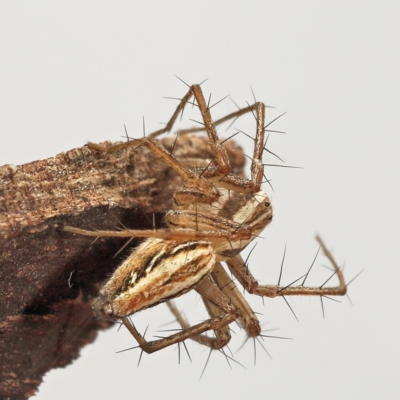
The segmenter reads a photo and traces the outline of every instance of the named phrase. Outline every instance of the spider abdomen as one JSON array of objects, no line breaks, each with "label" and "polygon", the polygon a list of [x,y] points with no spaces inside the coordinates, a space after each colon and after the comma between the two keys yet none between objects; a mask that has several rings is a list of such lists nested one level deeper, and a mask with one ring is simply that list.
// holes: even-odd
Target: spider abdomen
[{"label": "spider abdomen", "polygon": [[101,290],[98,297],[92,305],[96,313],[105,314],[112,317],[123,317],[181,295],[189,291],[205,276],[210,273],[215,263],[215,254],[209,242],[203,241],[191,241],[183,242],[167,241],[159,239],[148,239],[136,249],[130,255],[115,272],[112,277]]}]

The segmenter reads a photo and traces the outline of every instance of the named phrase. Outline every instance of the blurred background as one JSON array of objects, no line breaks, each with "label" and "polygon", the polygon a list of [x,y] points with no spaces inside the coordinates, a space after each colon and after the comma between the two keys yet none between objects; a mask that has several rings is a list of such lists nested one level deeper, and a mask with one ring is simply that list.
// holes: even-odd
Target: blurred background
[{"label": "blurred background", "polygon": [[[130,137],[141,136],[144,116],[148,133],[158,128],[170,118],[177,102],[162,97],[182,97],[188,88],[173,75],[192,85],[209,78],[202,86],[206,96],[212,93],[212,104],[227,95],[241,107],[254,98],[276,108],[267,109],[267,121],[287,112],[270,127],[287,133],[272,133],[267,146],[288,164],[303,169],[265,168],[272,185],[263,187],[271,197],[275,215],[273,223],[265,230],[250,258],[250,268],[261,283],[276,283],[285,245],[287,249],[282,283],[289,283],[306,272],[319,247],[313,238],[318,231],[344,270],[348,280],[363,272],[349,287],[349,296],[338,303],[324,299],[324,319],[319,298],[289,298],[297,320],[283,300],[247,297],[259,316],[266,334],[293,338],[289,340],[267,338],[261,343],[246,341],[238,326],[233,325],[232,355],[243,367],[214,351],[200,379],[210,351],[190,341],[186,343],[192,362],[181,347],[180,361],[177,346],[143,357],[138,368],[139,350],[115,353],[136,344],[125,329],[102,332],[95,343],[83,349],[81,357],[67,368],[50,371],[40,388],[37,399],[173,398],[182,399],[267,397],[273,399],[353,399],[398,398],[400,391],[398,379],[399,356],[400,304],[397,294],[400,278],[399,106],[400,102],[400,5],[396,2],[236,1],[188,1],[4,2],[0,2],[0,164],[21,164],[44,159],[91,141],[120,140],[126,124]],[[149,324],[148,338],[174,326],[165,304],[135,315],[133,320],[142,333]],[[207,316],[199,297],[192,293],[177,305],[194,324]],[[235,122],[229,133],[239,129],[254,135],[254,118],[247,116]],[[215,119],[237,109],[228,98],[213,108]],[[310,281],[320,285],[327,260],[320,255]],[[199,119],[197,110],[189,108],[182,121],[183,126],[193,125],[189,118]],[[251,155],[251,141],[240,135],[235,137]],[[278,163],[275,158],[266,155],[265,162]]]}]

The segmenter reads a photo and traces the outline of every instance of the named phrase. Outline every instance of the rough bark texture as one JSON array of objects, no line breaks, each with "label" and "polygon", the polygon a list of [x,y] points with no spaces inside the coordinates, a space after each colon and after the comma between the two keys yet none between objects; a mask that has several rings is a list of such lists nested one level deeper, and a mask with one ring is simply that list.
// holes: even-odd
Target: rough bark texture
[{"label": "rough bark texture", "polygon": [[[111,154],[100,154],[84,147],[62,153],[53,158],[19,166],[6,165],[0,168],[0,369],[0,398],[25,399],[34,394],[45,373],[52,368],[65,366],[78,356],[81,348],[95,339],[98,329],[106,328],[110,323],[92,318],[91,299],[96,295],[100,283],[108,277],[120,262],[122,256],[112,257],[127,240],[113,238],[102,238],[93,242],[93,238],[70,234],[62,231],[63,224],[89,229],[116,229],[121,221],[128,228],[143,229],[152,227],[154,214],[159,225],[165,212],[171,207],[172,194],[181,183],[180,177],[168,166],[156,159],[145,147],[125,149]],[[212,152],[203,138],[188,135],[180,137],[174,148],[174,154],[179,158],[213,158]],[[242,151],[234,151],[236,145],[228,140],[227,145],[233,168],[239,171],[245,163]],[[172,148],[174,139],[166,138],[161,141],[166,148]],[[129,249],[137,244],[132,242]]]}]

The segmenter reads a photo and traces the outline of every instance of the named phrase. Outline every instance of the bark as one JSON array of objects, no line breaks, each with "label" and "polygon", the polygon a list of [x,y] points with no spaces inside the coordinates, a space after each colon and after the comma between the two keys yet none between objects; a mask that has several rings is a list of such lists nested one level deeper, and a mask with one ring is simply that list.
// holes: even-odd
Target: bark
[{"label": "bark", "polygon": [[[65,224],[86,229],[115,229],[121,226],[118,221],[128,228],[147,229],[153,227],[153,214],[157,225],[161,224],[163,215],[171,206],[172,194],[181,183],[179,176],[144,147],[126,149],[110,154],[99,154],[84,146],[58,155],[52,158],[19,166],[7,165],[0,167],[0,353],[1,360],[0,398],[25,399],[34,394],[45,373],[53,368],[66,366],[79,356],[80,349],[95,339],[98,330],[108,327],[112,323],[94,319],[90,303],[101,284],[118,265],[123,255],[112,258],[127,240],[113,238],[102,238],[93,242],[93,238],[70,234],[61,230]],[[205,139],[187,135],[179,138],[172,153],[181,159],[214,158]],[[242,151],[236,151],[234,141],[227,141],[226,145],[234,169],[240,171],[245,163]],[[166,138],[161,141],[166,148],[172,148],[175,139]],[[126,252],[138,243],[132,242]]]}]

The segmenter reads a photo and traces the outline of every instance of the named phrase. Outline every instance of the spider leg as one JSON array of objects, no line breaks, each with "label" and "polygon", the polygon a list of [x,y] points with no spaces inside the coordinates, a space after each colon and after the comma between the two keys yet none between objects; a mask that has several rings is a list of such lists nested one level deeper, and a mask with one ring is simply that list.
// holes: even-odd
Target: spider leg
[{"label": "spider leg", "polygon": [[144,145],[161,157],[185,179],[187,184],[190,180],[188,170],[161,146],[152,139],[162,134],[171,130],[179,114],[193,95],[196,99],[203,119],[204,127],[208,135],[210,144],[215,154],[215,158],[218,168],[214,170],[214,179],[217,177],[222,178],[231,172],[231,165],[226,150],[219,139],[212,119],[210,111],[206,102],[202,91],[200,85],[196,84],[191,86],[187,94],[182,99],[170,120],[164,128],[155,132],[144,138],[140,139],[134,139],[127,142],[114,145],[107,147],[102,146],[89,142],[88,147],[94,150],[105,152],[112,152],[124,148],[132,146]]},{"label": "spider leg", "polygon": [[[180,174],[189,188],[184,191],[177,191],[176,197],[180,205],[196,202],[210,203],[218,198],[218,191],[211,182],[221,182],[221,186],[240,192],[249,192],[254,193],[259,191],[263,178],[263,172],[262,155],[264,147],[264,135],[265,105],[260,102],[231,114],[219,120],[218,123],[251,111],[256,111],[257,127],[251,170],[252,177],[249,181],[231,173],[231,167],[227,151],[218,137],[216,129],[202,91],[200,85],[192,85],[187,93],[182,99],[166,127],[151,134],[147,137],[105,147],[94,143],[88,143],[89,148],[98,151],[107,153],[133,146],[145,146],[161,158],[176,171]],[[210,145],[215,153],[215,159],[216,167],[210,164],[205,168],[191,169],[187,167],[157,142],[153,138],[171,130],[179,114],[189,100],[194,94],[204,121],[204,129],[208,136]]]},{"label": "spider leg", "polygon": [[[214,331],[216,338],[201,334],[190,338],[198,343],[217,350],[222,348],[229,343],[231,337],[229,327],[227,324],[226,326]],[[166,302],[170,310],[183,329],[187,329],[191,327],[182,315],[172,302]],[[221,316],[223,312],[216,306],[206,298],[202,297],[204,303],[208,313],[212,318]]]},{"label": "spider leg", "polygon": [[262,161],[262,157],[264,149],[264,144],[265,128],[264,124],[265,120],[265,106],[263,103],[257,102],[255,106],[257,117],[257,121],[256,136],[254,144],[254,149],[252,161],[251,166],[251,179],[254,187],[254,191],[259,191],[263,180],[264,168]]},{"label": "spider leg", "polygon": [[335,295],[345,295],[347,290],[347,286],[344,279],[343,273],[319,236],[317,236],[317,240],[326,256],[330,261],[339,280],[339,285],[332,287],[307,287],[302,285],[298,286],[263,285],[260,285],[250,272],[240,255],[225,260],[230,270],[243,286],[249,293],[267,297],[285,296],[294,295],[318,296]]},{"label": "spider leg", "polygon": [[[240,311],[240,315],[237,321],[246,331],[249,337],[258,337],[261,333],[261,329],[259,321],[246,300],[240,292],[235,284],[226,272],[221,263],[217,262],[211,274],[215,283],[231,304]],[[199,335],[191,337],[191,339],[201,344],[209,347],[213,349],[219,349],[228,344],[231,337],[228,324],[222,328],[215,331],[215,339],[205,335]],[[169,308],[183,329],[187,329],[190,327],[185,319],[172,302],[166,302]],[[208,299],[202,296],[202,298],[208,312],[211,317],[217,317],[222,315],[223,311]]]},{"label": "spider leg", "polygon": [[[258,103],[256,103],[240,109],[225,116],[214,121],[214,126],[217,126],[231,119],[236,119],[250,112],[252,112],[256,110],[256,104]],[[194,128],[182,129],[178,131],[177,130],[177,134],[187,134],[191,133],[204,132],[206,128],[202,127],[196,127]]]},{"label": "spider leg", "polygon": [[257,317],[246,300],[221,264],[217,261],[216,265],[211,273],[211,275],[215,282],[222,292],[236,308],[240,310],[240,316],[238,320],[240,324],[247,332],[248,336],[253,337],[259,336],[261,332],[261,328]]},{"label": "spider leg", "polygon": [[[233,118],[237,118],[249,112],[255,112],[255,117],[257,122],[256,133],[251,169],[251,191],[256,192],[260,190],[263,179],[264,168],[262,164],[262,157],[264,149],[265,125],[265,105],[261,102],[257,102],[252,105],[238,110],[219,119],[209,125],[205,124],[205,127],[188,129],[179,131],[178,134],[183,134],[199,132],[206,130],[209,136],[211,143],[220,143],[217,135],[214,127]],[[209,112],[204,100],[204,97],[200,98],[194,92],[199,105],[200,109]],[[211,118],[203,115],[204,120]],[[200,89],[201,97],[202,96],[201,89]],[[227,180],[231,180],[229,176]],[[218,155],[217,157],[217,163],[218,161]]]},{"label": "spider leg", "polygon": [[215,153],[215,160],[218,166],[218,171],[221,178],[225,176],[231,172],[231,167],[229,159],[226,150],[223,146],[218,137],[215,126],[212,119],[211,115],[210,110],[207,104],[200,86],[198,85],[193,85],[191,88],[198,104],[201,113],[204,121],[204,126],[209,138],[210,144],[213,149]]},{"label": "spider leg", "polygon": [[140,146],[145,146],[156,155],[160,157],[163,161],[176,171],[183,179],[187,188],[178,190],[174,196],[180,205],[189,203],[198,202],[210,203],[214,201],[219,197],[219,193],[212,183],[210,182],[202,176],[202,170],[191,169],[186,167],[184,163],[179,160],[162,146],[159,142],[148,137],[144,137],[139,139],[132,139],[131,141],[114,145],[106,148],[97,144],[89,143],[88,147],[97,151],[106,152],[110,152],[124,148],[131,145]]},{"label": "spider leg", "polygon": [[[243,185],[242,180],[238,181],[236,176],[229,176],[231,169],[230,163],[226,151],[218,137],[210,112],[201,89],[199,85],[193,85],[192,90],[200,109],[204,122],[204,126],[210,140],[210,144],[214,150],[216,159],[217,167],[213,172],[213,176],[209,173],[208,179],[214,180],[218,178],[229,181],[232,185],[240,190]],[[251,188],[251,192],[259,192],[263,178],[264,171],[264,167],[262,163],[262,157],[264,149],[264,144],[265,128],[264,124],[265,120],[265,105],[257,101],[254,105],[245,110],[246,112],[255,110],[256,114],[257,125],[251,169],[251,182],[249,182]]]},{"label": "spider leg", "polygon": [[[203,280],[196,285],[195,289],[199,294],[221,310],[223,314],[209,319],[198,324],[184,329],[177,333],[164,338],[148,342],[144,338],[137,330],[127,317],[123,317],[122,321],[129,331],[137,341],[142,350],[149,354],[174,344],[181,342],[189,338],[195,337],[209,330],[217,331],[227,326],[239,317],[239,312],[228,300],[208,275]],[[226,340],[220,343],[221,347],[226,345]]]},{"label": "spider leg", "polygon": [[[149,137],[152,138],[156,137],[164,133],[171,131],[176,120],[180,113],[184,108],[186,104],[190,99],[193,95],[192,86],[189,90],[181,100],[172,116],[168,122],[165,127],[150,134]],[[130,140],[124,143],[120,143],[107,147],[102,146],[92,143],[88,143],[88,147],[95,150],[108,153],[128,147],[137,145],[137,142],[134,140]]]},{"label": "spider leg", "polygon": [[[200,85],[196,84],[191,86],[188,92],[182,99],[171,118],[165,127],[152,133],[146,138],[142,139],[148,139],[150,143],[157,143],[150,139],[156,137],[171,130],[179,114],[193,95],[195,97],[197,102],[204,122],[204,128],[209,136],[210,144],[214,151],[215,152],[216,160],[221,177],[227,175],[231,170],[230,161],[225,149],[219,140],[211,115],[210,111],[206,102],[202,91]],[[95,150],[105,152],[112,152],[127,147],[144,144],[140,139],[134,139],[127,142],[113,145],[107,148],[93,143],[89,143],[88,147]],[[148,145],[149,148],[157,153],[157,150]]]},{"label": "spider leg", "polygon": [[191,86],[189,90],[181,100],[172,116],[168,122],[165,127],[150,134],[151,135],[148,136],[153,138],[168,132],[171,131],[179,115],[183,110],[186,104],[190,99],[193,95],[192,87]]},{"label": "spider leg", "polygon": [[193,240],[218,240],[229,239],[233,241],[240,240],[247,240],[251,238],[251,230],[245,226],[235,226],[233,223],[232,226],[226,230],[213,230],[177,229],[140,230],[123,230],[119,231],[97,230],[91,231],[69,226],[65,226],[62,230],[69,232],[86,236],[99,237],[117,237],[156,238],[168,241],[177,241],[179,242]]}]

